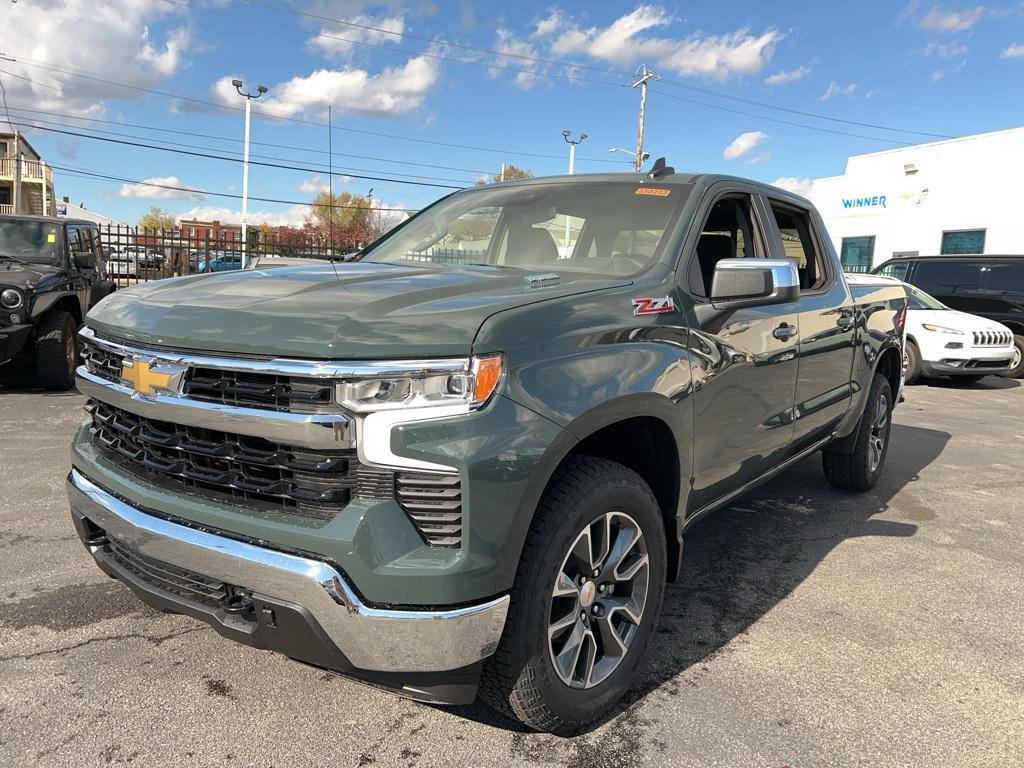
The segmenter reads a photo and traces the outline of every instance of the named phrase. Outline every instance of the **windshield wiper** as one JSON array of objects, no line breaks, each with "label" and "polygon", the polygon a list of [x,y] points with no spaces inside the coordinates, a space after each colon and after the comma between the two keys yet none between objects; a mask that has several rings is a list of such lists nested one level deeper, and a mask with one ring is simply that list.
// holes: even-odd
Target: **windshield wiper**
[{"label": "windshield wiper", "polygon": [[0,253],[0,260],[6,259],[23,265],[29,265],[29,262],[23,260],[19,258],[4,253]]}]

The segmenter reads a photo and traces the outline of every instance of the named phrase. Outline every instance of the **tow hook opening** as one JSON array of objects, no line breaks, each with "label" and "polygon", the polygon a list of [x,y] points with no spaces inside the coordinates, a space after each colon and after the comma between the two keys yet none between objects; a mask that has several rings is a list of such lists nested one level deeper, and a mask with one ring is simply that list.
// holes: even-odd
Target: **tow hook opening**
[{"label": "tow hook opening", "polygon": [[229,594],[224,604],[223,609],[226,613],[240,617],[251,621],[255,621],[255,605],[252,599],[252,595],[250,591],[230,586],[228,586]]}]

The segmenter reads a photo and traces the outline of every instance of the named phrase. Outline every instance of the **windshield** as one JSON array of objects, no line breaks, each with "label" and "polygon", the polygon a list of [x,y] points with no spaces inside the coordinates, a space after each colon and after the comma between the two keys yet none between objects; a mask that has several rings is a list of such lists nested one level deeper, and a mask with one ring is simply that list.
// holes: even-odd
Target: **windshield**
[{"label": "windshield", "polygon": [[693,186],[608,182],[604,183],[541,183],[474,190],[456,194],[428,209],[369,248],[362,257],[369,262],[402,263],[479,264],[524,269],[620,276],[631,276],[649,267],[660,256],[665,237]]},{"label": "windshield", "polygon": [[913,286],[906,284],[906,288],[909,300],[909,309],[916,310],[948,310],[949,308],[930,295]]},{"label": "windshield", "polygon": [[10,256],[23,261],[36,264],[58,264],[62,262],[60,251],[60,241],[58,233],[59,224],[46,222],[14,219],[12,220],[0,220],[0,255]]}]

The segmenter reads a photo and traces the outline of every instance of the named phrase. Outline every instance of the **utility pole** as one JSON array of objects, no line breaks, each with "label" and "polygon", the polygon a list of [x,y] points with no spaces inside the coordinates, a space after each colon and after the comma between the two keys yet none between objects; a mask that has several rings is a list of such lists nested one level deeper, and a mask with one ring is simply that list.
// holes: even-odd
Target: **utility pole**
[{"label": "utility pole", "polygon": [[247,267],[247,218],[248,196],[249,156],[251,114],[251,101],[258,98],[269,90],[264,85],[258,85],[256,95],[242,91],[243,82],[236,78],[232,83],[238,93],[246,98],[245,109],[245,116],[243,162],[242,218],[241,225],[242,252],[241,265],[242,270]]},{"label": "utility pole", "polygon": [[[579,138],[574,141],[571,137],[571,132],[567,129],[562,131],[563,138],[569,145],[569,155],[568,174],[574,175],[575,153],[576,146],[587,138],[587,133],[580,133]],[[566,255],[569,255],[570,225],[569,216],[566,214],[563,248],[566,249]]]},{"label": "utility pole", "polygon": [[659,75],[649,70],[645,63],[638,72],[639,79],[630,86],[634,88],[640,87],[640,100],[637,139],[634,160],[634,170],[638,172],[642,169],[644,160],[643,148],[645,125],[645,114],[648,79],[660,79]]},{"label": "utility pole", "polygon": [[333,258],[334,254],[334,208],[333,185],[333,126],[332,105],[328,105],[328,145],[329,167],[329,187],[328,191],[329,195],[328,200],[329,206],[328,210],[329,214],[328,223],[329,253],[329,258]]}]

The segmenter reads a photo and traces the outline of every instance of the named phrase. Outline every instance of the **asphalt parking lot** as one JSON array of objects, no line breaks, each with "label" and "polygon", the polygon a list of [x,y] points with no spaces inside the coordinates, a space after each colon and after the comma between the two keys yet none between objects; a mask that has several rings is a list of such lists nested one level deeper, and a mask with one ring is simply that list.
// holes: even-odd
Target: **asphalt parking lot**
[{"label": "asphalt parking lot", "polygon": [[195,620],[151,611],[96,568],[73,533],[64,496],[68,439],[82,418],[81,395],[33,393],[7,371],[0,386],[0,766],[172,765],[177,766],[563,766],[599,768],[630,766],[1018,766],[1024,763],[1024,486],[1024,386],[991,377],[976,385],[935,384],[912,387],[898,411],[886,472],[875,493],[844,496],[826,486],[817,456],[695,528],[687,538],[683,581],[667,591],[662,624],[644,678],[615,716],[591,732],[570,740],[524,732],[479,706],[451,710],[420,705],[265,653],[229,643]]}]

